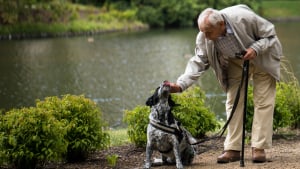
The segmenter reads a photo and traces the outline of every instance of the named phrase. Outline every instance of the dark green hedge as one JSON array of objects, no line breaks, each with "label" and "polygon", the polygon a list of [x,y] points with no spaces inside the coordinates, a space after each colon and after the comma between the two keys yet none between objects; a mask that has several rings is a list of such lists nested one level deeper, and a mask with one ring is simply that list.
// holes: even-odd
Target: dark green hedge
[{"label": "dark green hedge", "polygon": [[65,95],[61,98],[56,97],[47,97],[45,100],[36,102],[36,107],[18,109],[14,109],[1,115],[0,128],[0,154],[1,164],[11,164],[18,168],[25,168],[30,169],[39,166],[43,166],[44,163],[54,161],[64,161],[66,160],[70,162],[85,160],[89,152],[96,150],[105,148],[109,146],[110,139],[108,134],[103,129],[108,125],[103,121],[101,112],[94,102],[82,96]]}]

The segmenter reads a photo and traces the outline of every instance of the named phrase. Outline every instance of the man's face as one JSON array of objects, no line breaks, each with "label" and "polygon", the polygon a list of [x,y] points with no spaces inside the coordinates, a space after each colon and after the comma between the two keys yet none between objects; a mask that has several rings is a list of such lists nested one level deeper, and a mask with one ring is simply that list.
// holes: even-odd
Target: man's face
[{"label": "man's face", "polygon": [[211,24],[206,20],[200,25],[199,26],[199,30],[203,32],[205,34],[205,38],[210,39],[208,40],[213,40],[213,41],[215,40],[222,35],[225,34],[225,27],[224,22],[221,22],[214,26]]}]

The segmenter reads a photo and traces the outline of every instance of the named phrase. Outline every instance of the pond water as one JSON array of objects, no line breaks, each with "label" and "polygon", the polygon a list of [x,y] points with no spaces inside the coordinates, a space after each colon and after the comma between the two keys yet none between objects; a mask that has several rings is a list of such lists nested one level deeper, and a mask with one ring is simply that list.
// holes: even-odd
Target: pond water
[{"label": "pond water", "polygon": [[[112,127],[124,126],[122,121],[124,109],[130,110],[139,105],[144,105],[146,99],[151,95],[151,91],[155,89],[163,80],[169,80],[175,82],[177,78],[184,70],[188,59],[193,55],[195,38],[197,31],[196,27],[187,29],[165,30],[154,30],[129,33],[118,33],[104,34],[87,37],[87,36],[67,38],[34,39],[26,40],[0,40],[0,108],[8,110],[8,109],[34,105],[36,99],[42,99],[48,96],[60,96],[66,94],[82,95],[95,101],[101,109],[105,118]],[[299,46],[300,42],[300,37],[297,33],[300,28],[300,23],[276,23],[277,32],[283,46],[286,58],[290,61],[297,78],[300,79],[300,57],[298,57],[300,50]],[[216,114],[218,118],[224,118],[224,94],[220,88],[211,70],[210,70],[200,78],[197,84],[204,90],[209,100],[208,104]]]}]

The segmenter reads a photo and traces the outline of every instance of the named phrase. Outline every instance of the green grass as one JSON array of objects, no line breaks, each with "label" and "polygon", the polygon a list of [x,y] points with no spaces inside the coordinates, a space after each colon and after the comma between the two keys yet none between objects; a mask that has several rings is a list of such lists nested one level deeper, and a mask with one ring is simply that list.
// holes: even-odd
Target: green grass
[{"label": "green grass", "polygon": [[299,8],[300,6],[300,0],[262,0],[262,2],[263,16],[269,18],[274,18],[278,17],[282,18],[289,17],[295,17],[300,16]]},{"label": "green grass", "polygon": [[123,129],[114,129],[107,132],[109,133],[111,140],[111,144],[112,148],[114,146],[119,146],[124,145],[130,143],[129,137],[128,137],[127,133],[127,129],[125,128]]}]

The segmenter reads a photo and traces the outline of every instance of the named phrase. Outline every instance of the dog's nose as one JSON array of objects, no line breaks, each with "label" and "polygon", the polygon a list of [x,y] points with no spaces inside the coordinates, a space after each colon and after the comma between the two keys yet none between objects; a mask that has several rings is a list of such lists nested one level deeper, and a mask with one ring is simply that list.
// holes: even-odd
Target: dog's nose
[{"label": "dog's nose", "polygon": [[170,82],[168,81],[164,81],[163,86],[170,86]]}]

